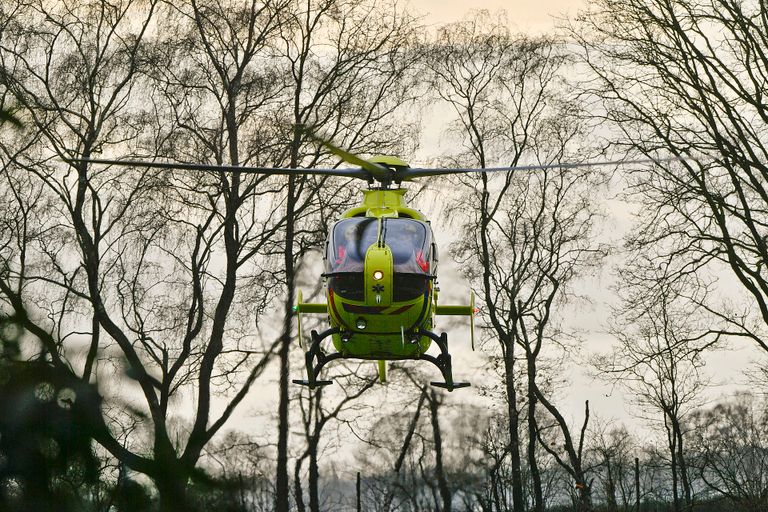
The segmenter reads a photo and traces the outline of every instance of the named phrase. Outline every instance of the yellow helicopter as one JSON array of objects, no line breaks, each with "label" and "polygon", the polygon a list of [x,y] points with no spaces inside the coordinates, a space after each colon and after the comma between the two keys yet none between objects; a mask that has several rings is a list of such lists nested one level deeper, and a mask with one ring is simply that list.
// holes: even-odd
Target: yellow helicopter
[{"label": "yellow helicopter", "polygon": [[[299,341],[302,345],[302,314],[318,314],[327,316],[329,328],[321,332],[311,331],[310,344],[305,354],[307,379],[295,379],[294,383],[314,388],[329,385],[333,381],[318,378],[323,367],[334,360],[348,358],[378,361],[379,379],[386,382],[387,360],[423,360],[434,364],[441,372],[444,381],[430,384],[452,391],[471,384],[454,380],[446,332],[434,333],[436,315],[469,316],[471,343],[474,350],[474,294],[470,292],[469,305],[438,305],[437,268],[438,260],[437,249],[430,223],[424,214],[406,204],[401,183],[422,177],[461,173],[498,172],[571,168],[592,166],[673,161],[681,158],[629,160],[487,168],[412,168],[400,158],[379,155],[366,160],[319,139],[331,152],[358,168],[290,168],[234,166],[97,159],[82,159],[90,163],[186,170],[220,171],[285,175],[329,175],[363,179],[369,183],[361,204],[346,211],[330,228],[324,256],[325,303],[304,303],[300,290],[294,310],[297,316]],[[329,337],[336,352],[329,353],[321,346]],[[439,351],[437,355],[427,353],[434,341]]]},{"label": "yellow helicopter", "polygon": [[[408,164],[396,157],[379,156],[357,163],[382,184],[380,188],[364,190],[361,204],[344,212],[339,220],[331,226],[324,256],[326,304],[303,303],[301,293],[296,307],[299,335],[302,339],[301,313],[327,314],[330,328],[321,333],[311,331],[311,343],[305,357],[308,379],[292,381],[312,388],[327,385],[332,381],[318,379],[322,367],[335,359],[348,358],[377,360],[380,380],[386,382],[386,361],[409,359],[430,361],[441,371],[444,381],[431,383],[449,390],[469,386],[468,382],[454,382],[446,333],[437,334],[433,331],[436,315],[465,315],[471,317],[470,330],[474,347],[474,297],[471,293],[469,305],[437,305],[437,248],[429,222],[424,214],[407,206],[404,197],[406,189],[389,187],[392,182],[397,184],[411,175]],[[327,355],[321,344],[329,336],[337,352]],[[435,356],[427,353],[433,341],[441,352]],[[353,156],[334,147],[333,151],[349,161]]]}]

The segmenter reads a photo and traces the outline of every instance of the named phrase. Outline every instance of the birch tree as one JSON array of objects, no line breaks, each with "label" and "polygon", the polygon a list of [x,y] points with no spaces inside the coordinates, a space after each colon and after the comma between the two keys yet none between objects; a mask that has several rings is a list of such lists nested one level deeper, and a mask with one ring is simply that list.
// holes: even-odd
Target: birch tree
[{"label": "birch tree", "polygon": [[728,271],[740,288],[738,298],[723,290],[695,297],[712,316],[712,330],[748,338],[763,350],[768,350],[763,333],[768,316],[765,230],[767,157],[765,86],[768,74],[767,8],[765,2],[726,0],[664,0],[619,2],[598,0],[592,2],[570,31],[583,48],[584,61],[591,73],[584,88],[603,105],[597,121],[611,126],[609,141],[622,154],[690,157],[678,163],[646,166],[628,175],[631,197],[639,203],[639,224],[630,242],[638,251],[654,255],[656,265],[672,265],[681,278],[695,274],[705,281]]},{"label": "birch tree", "polygon": [[[553,319],[553,311],[575,277],[600,260],[606,249],[592,241],[596,208],[590,197],[599,178],[583,173],[551,171],[497,175],[482,173],[461,179],[467,190],[455,207],[467,219],[460,228],[460,237],[454,252],[468,277],[477,288],[485,306],[481,312],[500,347],[507,404],[514,509],[527,509],[523,488],[521,455],[526,456],[532,479],[534,510],[543,511],[544,501],[536,447],[538,432],[536,408],[540,403],[551,414],[564,437],[570,471],[584,490],[581,497],[585,508],[589,500],[581,464],[581,449],[550,397],[546,397],[538,383],[537,361],[544,346],[565,338]],[[464,151],[455,157],[461,165],[483,167],[535,162],[548,163],[580,158],[571,145],[584,137],[578,104],[559,94],[564,84],[561,73],[568,59],[556,40],[545,38],[512,37],[502,21],[483,11],[462,22],[444,27],[431,49],[431,68],[438,93],[456,112],[457,119],[452,128]],[[527,384],[525,412],[518,410],[519,400],[514,380],[516,363],[525,360]],[[523,449],[519,433],[519,418],[522,413],[527,421],[528,445]]]}]

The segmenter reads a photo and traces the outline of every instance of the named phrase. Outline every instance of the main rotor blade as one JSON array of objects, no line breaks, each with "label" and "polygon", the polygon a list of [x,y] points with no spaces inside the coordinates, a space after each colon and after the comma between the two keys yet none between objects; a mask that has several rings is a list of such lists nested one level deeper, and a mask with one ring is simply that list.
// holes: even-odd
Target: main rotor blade
[{"label": "main rotor blade", "polygon": [[381,165],[366,160],[335,145],[328,140],[321,137],[308,128],[304,127],[303,131],[314,140],[324,146],[332,153],[348,163],[359,166],[370,173],[374,178],[381,180],[386,180],[391,177],[392,171]]},{"label": "main rotor blade", "polygon": [[299,168],[261,167],[205,164],[188,163],[140,161],[126,160],[117,160],[94,158],[88,159],[72,159],[71,162],[83,162],[99,164],[163,169],[169,169],[199,171],[232,172],[241,172],[251,174],[276,175],[321,175],[349,177],[370,180],[370,174],[362,169],[355,169],[343,168],[339,169],[327,168],[309,168],[305,169]]},{"label": "main rotor blade", "polygon": [[669,158],[654,159],[650,158],[646,159],[597,161],[578,163],[565,163],[537,164],[518,166],[483,168],[456,168],[452,169],[444,168],[437,168],[433,169],[425,168],[409,168],[398,170],[397,175],[398,179],[406,180],[421,177],[452,174],[471,173],[494,172],[510,172],[536,170],[559,169],[568,169],[625,164],[665,163],[674,161],[693,160],[689,157],[667,157]]}]

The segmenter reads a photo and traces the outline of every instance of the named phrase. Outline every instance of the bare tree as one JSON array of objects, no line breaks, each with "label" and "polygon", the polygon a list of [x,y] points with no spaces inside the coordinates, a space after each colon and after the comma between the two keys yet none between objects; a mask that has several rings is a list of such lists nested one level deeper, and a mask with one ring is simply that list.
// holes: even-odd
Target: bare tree
[{"label": "bare tree", "polygon": [[[499,341],[503,359],[508,409],[514,509],[525,509],[517,406],[518,400],[514,380],[516,362],[524,357],[527,368],[527,460],[533,483],[533,510],[542,511],[544,506],[541,478],[536,457],[537,422],[536,409],[539,403],[558,418],[557,409],[537,386],[537,360],[546,342],[564,341],[552,318],[552,310],[577,275],[600,259],[605,250],[590,241],[596,209],[589,199],[586,174],[548,172],[494,176],[484,174],[463,180],[473,192],[463,195],[457,210],[467,217],[455,252],[473,283],[477,284],[484,302],[483,315]],[[511,38],[502,20],[493,20],[488,13],[480,13],[463,22],[443,28],[432,52],[431,64],[439,94],[455,108],[459,118],[454,127],[466,152],[456,156],[463,165],[517,164],[522,158],[549,163],[578,155],[569,152],[574,141],[581,140],[583,125],[577,118],[578,105],[562,97],[562,70],[567,60],[561,46],[552,39]],[[566,424],[560,416],[557,423],[570,444]],[[577,468],[580,457],[575,447],[568,452]],[[577,484],[584,485],[582,470],[577,470]],[[516,345],[523,355],[516,354]]]},{"label": "bare tree", "polygon": [[443,437],[440,426],[439,419],[439,413],[441,402],[440,396],[436,394],[434,390],[430,390],[428,397],[428,401],[430,413],[430,421],[432,429],[432,439],[434,444],[435,470],[441,505],[440,509],[447,512],[451,512],[453,495],[448,483],[444,466]]},{"label": "bare tree", "polygon": [[597,480],[601,484],[604,502],[608,512],[616,512],[620,510],[629,510],[635,503],[635,478],[634,473],[635,441],[624,426],[609,428],[609,424],[598,421],[592,421],[593,433],[590,437],[591,441],[587,451]]},{"label": "bare tree", "polygon": [[270,448],[262,444],[249,434],[235,430],[230,430],[207,445],[200,463],[215,477],[215,483],[193,487],[194,499],[199,501],[201,509],[234,510],[238,511],[267,512],[272,510],[274,500],[273,481],[274,463],[268,452]]},{"label": "bare tree", "polygon": [[[461,139],[468,139],[467,151],[472,162],[484,167],[494,158],[491,145],[498,142],[494,136],[502,132],[501,127],[507,124],[516,129],[515,116],[537,115],[539,111],[534,98],[530,107],[524,102],[529,99],[520,93],[523,87],[516,87],[526,80],[525,72],[529,66],[536,67],[534,52],[528,53],[523,50],[524,41],[516,45],[503,20],[494,20],[489,12],[478,12],[464,21],[443,27],[439,33],[429,56],[430,70],[433,74],[438,94],[458,112],[459,124],[455,129],[461,134]],[[507,394],[513,498],[515,509],[525,509],[524,504],[516,391],[513,380],[515,356],[514,343],[505,320],[496,320],[495,309],[487,309],[491,321],[503,330],[499,338],[504,356]],[[488,271],[483,274],[483,296],[490,304],[492,292],[491,275]],[[484,232],[490,219],[471,219],[480,221],[477,232]],[[522,148],[511,155],[503,156],[513,164],[522,152]],[[516,106],[511,111],[499,109],[503,104]],[[512,136],[513,148],[522,138]],[[481,246],[487,250],[487,240],[480,240]],[[482,183],[487,189],[487,178],[483,174]],[[498,93],[500,88],[507,93],[506,98]],[[485,213],[487,200],[480,208]],[[530,57],[523,61],[522,56]]]},{"label": "bare tree", "polygon": [[412,511],[453,510],[457,501],[462,501],[471,509],[478,501],[475,491],[483,485],[485,460],[482,453],[467,439],[489,420],[483,408],[465,404],[456,407],[438,394],[430,392],[418,370],[392,364],[393,373],[405,377],[399,382],[392,381],[389,386],[397,386],[389,404],[394,412],[380,418],[373,424],[365,438],[366,444],[358,457],[366,476],[366,509],[384,511],[407,510]]},{"label": "bare tree", "polygon": [[[191,176],[149,173],[126,173],[94,169],[82,162],[71,166],[78,177],[73,191],[68,174],[51,172],[48,153],[84,157],[142,135],[147,118],[130,99],[131,93],[152,91],[136,83],[137,72],[158,75],[158,56],[140,42],[155,4],[149,3],[137,38],[129,21],[136,6],[95,3],[74,9],[47,10],[43,5],[20,5],[6,31],[5,63],[20,70],[10,84],[35,122],[32,140],[39,145],[4,146],[9,161],[23,170],[11,178],[26,209],[25,224],[45,224],[64,212],[72,225],[59,225],[43,237],[20,230],[14,270],[9,273],[6,297],[17,307],[38,297],[63,340],[80,332],[79,308],[93,309],[91,339],[81,376],[87,382],[100,366],[109,371],[111,353],[101,359],[103,345],[116,342],[127,363],[129,375],[139,384],[149,413],[150,454],[135,439],[125,447],[108,431],[102,432],[99,441],[134,470],[148,474],[158,486],[163,509],[187,508],[183,491],[203,448],[234,411],[269,360],[253,336],[252,318],[258,318],[269,299],[270,275],[265,264],[251,265],[278,229],[269,223],[269,210],[264,211],[258,180],[241,181],[239,175]],[[225,126],[226,137],[214,137],[207,153],[188,151],[187,156],[221,161],[225,154],[238,164],[240,122],[247,122],[251,106],[237,103],[247,89],[227,83],[221,96],[219,119],[239,118]],[[220,81],[240,82],[254,50],[263,47],[264,35],[252,32],[265,14],[255,9],[243,24],[228,28],[254,36],[240,61],[217,61]],[[191,391],[196,398],[193,424],[180,443],[172,429],[172,411],[178,396]],[[26,328],[48,342],[47,351],[55,363],[67,367],[70,353],[30,318]],[[193,142],[207,141],[202,117],[191,119],[180,106],[170,123],[177,122]],[[222,411],[211,418],[211,396],[227,391],[229,399]],[[17,46],[38,48],[38,60],[28,60]],[[183,146],[178,137],[157,137],[153,140]],[[35,206],[43,196],[48,202],[45,209]],[[70,259],[82,260],[81,266],[70,266]],[[180,105],[191,99],[179,93]],[[216,254],[222,254],[225,264],[220,267]],[[239,281],[259,286],[238,287]],[[166,76],[166,87],[177,85]],[[73,109],[83,103],[82,115]],[[34,274],[25,270],[34,263]]]},{"label": "bare tree", "polygon": [[[326,155],[300,127],[304,126],[354,152],[406,150],[402,142],[413,127],[398,118],[399,109],[416,97],[411,69],[415,61],[408,49],[413,43],[415,25],[413,20],[393,3],[353,2],[346,0],[295,0],[282,13],[281,34],[275,49],[279,64],[285,70],[286,102],[278,121],[289,127],[282,161],[292,167],[315,164]],[[288,178],[285,205],[286,226],[283,262],[286,295],[283,330],[279,351],[280,369],[280,392],[276,487],[276,510],[287,512],[289,504],[288,452],[289,352],[292,336],[292,315],[297,262],[308,248],[296,226],[301,217],[300,199],[314,196],[312,181],[292,176]],[[324,195],[324,203],[338,204],[340,199],[348,197],[349,187]],[[315,150],[305,153],[308,144]],[[328,223],[327,215],[320,220]]]},{"label": "bare tree", "polygon": [[[408,510],[413,511],[434,509],[436,504],[428,486],[423,480],[423,474],[430,462],[427,420],[423,417],[427,394],[424,390],[417,401],[415,409],[408,407],[401,411],[382,417],[375,422],[366,439],[365,449],[359,453],[357,460],[366,471],[365,500],[365,507],[384,512],[395,510]],[[414,392],[409,385],[408,390]]]},{"label": "bare tree", "polygon": [[731,399],[717,404],[713,407],[696,411],[692,416],[691,420],[694,425],[692,439],[689,444],[691,455],[691,465],[704,483],[717,496],[724,497],[736,507],[748,510],[765,510],[768,505],[768,448],[765,441],[768,437],[766,430],[766,412],[764,403],[751,394],[740,394]]},{"label": "bare tree", "polygon": [[[666,321],[658,309],[647,333],[659,340],[655,347],[645,345],[648,338],[640,335],[634,341],[666,359],[658,369],[684,387],[671,397],[669,385],[653,394],[665,394],[666,414],[683,414],[679,399],[691,399],[696,388],[697,360],[683,339],[688,337],[701,348],[707,333],[714,337],[725,334],[747,337],[765,351],[766,293],[765,244],[766,178],[765,87],[767,73],[766,8],[764,2],[655,0],[648,2],[593,1],[572,32],[585,51],[585,62],[592,73],[586,89],[603,101],[598,121],[611,123],[610,141],[620,151],[630,154],[658,155],[662,153],[693,158],[676,164],[648,166],[628,175],[631,197],[639,203],[639,223],[630,240],[630,248],[649,257],[651,268],[664,268],[666,280],[679,281],[676,303],[691,303],[710,315],[707,325],[696,333],[677,333],[664,342]],[[667,444],[673,464],[686,462],[676,420],[668,419],[670,438]],[[714,282],[726,270],[740,289],[735,292]],[[679,467],[683,499],[690,502],[686,468]],[[647,277],[650,282],[656,277],[651,271]],[[674,501],[681,499],[675,489]]]},{"label": "bare tree", "polygon": [[[31,132],[2,146],[9,181],[23,210],[20,219],[28,228],[17,231],[3,291],[9,304],[20,310],[24,302],[37,302],[61,337],[51,337],[49,325],[32,314],[24,327],[46,343],[46,353],[57,365],[68,366],[85,317],[90,316],[89,341],[81,375],[85,382],[112,366],[116,353],[102,350],[115,345],[146,404],[137,406],[148,417],[151,454],[135,439],[125,447],[107,430],[98,440],[133,469],[148,474],[159,488],[163,509],[190,507],[183,490],[203,449],[239,405],[266,366],[275,347],[287,358],[294,275],[298,259],[322,240],[329,212],[349,197],[346,187],[324,192],[335,201],[318,201],[319,183],[291,178],[286,182],[231,173],[202,174],[130,172],[93,168],[82,160],[62,172],[52,158],[88,157],[96,153],[124,154],[128,140],[136,155],[229,163],[315,164],[326,156],[295,125],[312,124],[356,150],[390,147],[394,142],[369,138],[376,130],[391,126],[393,134],[405,127],[394,115],[412,93],[405,82],[409,60],[397,58],[411,34],[411,20],[390,9],[330,2],[317,8],[285,3],[244,3],[230,6],[200,2],[167,6],[159,25],[168,29],[150,45],[143,43],[156,3],[114,5],[98,1],[76,6],[21,2],[4,12],[2,60],[5,84],[32,119]],[[284,336],[266,347],[253,324],[280,290],[273,284],[284,283],[287,291]],[[186,392],[195,397],[194,417],[186,433],[171,432],[174,402]],[[217,392],[229,397],[222,411],[213,416],[211,398]],[[281,403],[281,432],[287,433],[287,402]],[[287,510],[287,490],[278,485],[277,495]],[[285,469],[285,457],[278,456],[278,484]],[[279,256],[287,262],[281,269],[268,262]],[[281,434],[278,453],[284,456],[286,436]],[[148,102],[132,101],[140,91]],[[280,139],[289,132],[289,145]]]},{"label": "bare tree", "polygon": [[[657,263],[672,265],[679,276],[696,274],[702,279],[729,269],[747,300],[728,302],[722,299],[726,291],[697,297],[713,317],[711,329],[746,337],[768,351],[763,331],[768,317],[766,266],[767,249],[765,237],[768,140],[765,129],[768,111],[764,92],[768,73],[767,8],[765,2],[728,0],[663,0],[618,2],[595,0],[570,33],[581,43],[591,75],[585,88],[602,101],[603,109],[597,121],[611,123],[610,140],[620,152],[653,156],[661,154],[691,158],[675,164],[651,165],[629,175],[632,197],[639,202],[640,225],[630,243],[639,249],[653,255]],[[761,320],[756,325],[752,320],[754,314]]]},{"label": "bare tree", "polygon": [[484,510],[491,510],[504,511],[511,510],[511,504],[508,499],[508,489],[507,482],[511,480],[509,472],[509,464],[507,460],[509,456],[509,434],[506,422],[491,421],[478,437],[475,441],[482,451],[485,461],[485,484],[477,498]]},{"label": "bare tree", "polygon": [[[133,262],[150,259],[154,241],[163,233],[164,224],[146,213],[159,183],[147,174],[131,176],[122,181],[123,190],[112,185],[120,180],[108,172],[94,172],[83,162],[61,166],[54,159],[87,156],[136,135],[137,129],[128,103],[141,62],[143,39],[157,3],[124,2],[116,5],[103,2],[48,5],[40,2],[18,3],[4,11],[2,57],[7,88],[15,95],[29,122],[28,135],[4,145],[8,183],[13,186],[25,226],[50,226],[44,230],[23,229],[17,233],[14,255],[7,260],[3,291],[5,300],[21,315],[25,302],[33,303],[53,321],[53,329],[40,322],[37,314],[24,315],[24,327],[43,343],[46,355],[56,367],[69,369],[68,352],[77,342],[71,339],[82,331],[82,317],[90,324],[85,359],[78,372],[84,382],[89,382],[97,370],[100,346],[108,340],[118,346],[145,400],[153,425],[153,455],[135,453],[118,442],[107,427],[94,432],[99,443],[135,470],[149,474],[156,482],[167,505],[184,502],[180,484],[189,476],[190,463],[175,456],[165,422],[168,402],[180,383],[173,381],[185,363],[169,361],[168,347],[162,339],[165,329],[147,325],[146,321],[163,309],[128,260],[133,255]],[[189,316],[189,341],[198,333],[202,317],[194,315],[194,306]],[[202,436],[212,436],[218,428],[215,422]]]},{"label": "bare tree", "polygon": [[[301,398],[298,402],[300,407],[302,428],[306,444],[305,449],[296,459],[294,473],[294,490],[298,512],[306,511],[303,497],[302,468],[304,462],[308,460],[308,477],[309,511],[314,512],[321,512],[320,487],[320,460],[323,449],[322,443],[334,447],[329,441],[327,433],[329,425],[337,423],[340,428],[355,421],[351,416],[362,414],[360,410],[365,406],[358,403],[359,399],[377,383],[376,376],[369,376],[366,380],[361,374],[361,364],[350,367],[348,374],[339,376],[344,384],[342,396],[338,398],[326,395],[321,388],[303,391]],[[363,378],[362,382],[352,382],[353,379],[359,381]]]},{"label": "bare tree", "polygon": [[[663,270],[649,270],[643,274],[646,279],[645,286],[624,288],[624,305],[617,313],[617,321],[611,331],[619,343],[611,355],[599,360],[597,366],[610,379],[634,393],[638,404],[651,415],[660,415],[666,437],[672,480],[672,493],[675,510],[681,510],[681,497],[686,507],[691,507],[693,500],[693,491],[686,459],[685,439],[687,417],[698,403],[699,398],[708,381],[701,371],[703,366],[702,351],[716,341],[698,334],[708,329],[699,325],[697,311],[686,299],[686,295],[680,300],[680,287],[686,284],[679,280],[667,281]],[[637,275],[639,270],[633,268],[630,273]],[[655,272],[657,280],[648,279]]]}]

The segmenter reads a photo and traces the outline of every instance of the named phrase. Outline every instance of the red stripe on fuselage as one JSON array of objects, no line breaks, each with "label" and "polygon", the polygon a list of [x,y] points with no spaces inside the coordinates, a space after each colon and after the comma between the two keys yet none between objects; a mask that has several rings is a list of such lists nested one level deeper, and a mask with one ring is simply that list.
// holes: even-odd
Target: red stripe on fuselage
[{"label": "red stripe on fuselage", "polygon": [[343,306],[345,311],[353,313],[370,314],[379,314],[383,311],[389,307],[387,306],[373,306],[359,305],[349,304],[344,301]]},{"label": "red stripe on fuselage", "polygon": [[385,311],[392,306],[371,306],[343,303],[344,310],[351,313],[364,314],[372,314],[395,315],[400,314],[410,309],[414,304],[408,304],[391,311]]},{"label": "red stripe on fuselage", "polygon": [[340,324],[346,328],[347,330],[351,330],[349,326],[344,322],[336,307],[334,294],[332,290],[328,290],[329,298],[329,302],[334,313]]},{"label": "red stripe on fuselage", "polygon": [[408,310],[414,305],[412,304],[408,304],[410,305],[406,305],[392,312],[388,313],[388,314],[392,315],[399,314],[403,313]]}]

